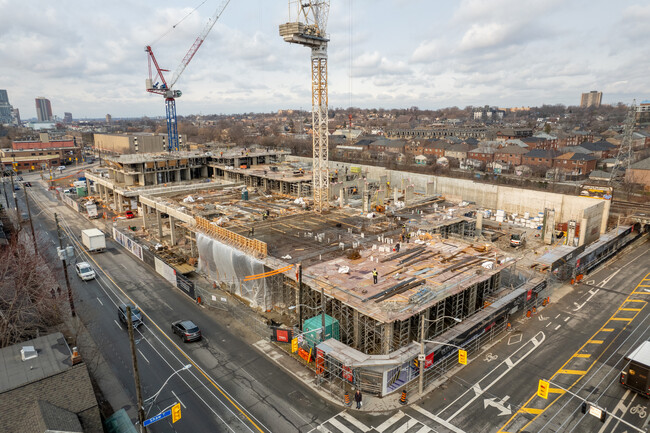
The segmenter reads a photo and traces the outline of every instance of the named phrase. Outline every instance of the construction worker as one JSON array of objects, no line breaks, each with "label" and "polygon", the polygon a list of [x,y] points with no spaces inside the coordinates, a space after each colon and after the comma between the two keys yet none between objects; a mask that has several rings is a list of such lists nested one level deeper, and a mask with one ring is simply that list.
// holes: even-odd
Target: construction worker
[{"label": "construction worker", "polygon": [[396,243],[395,247],[395,251],[398,252],[400,251],[400,243],[398,243],[400,242]]},{"label": "construction worker", "polygon": [[372,272],[373,280],[373,284],[377,284],[378,277],[378,273],[375,267]]}]

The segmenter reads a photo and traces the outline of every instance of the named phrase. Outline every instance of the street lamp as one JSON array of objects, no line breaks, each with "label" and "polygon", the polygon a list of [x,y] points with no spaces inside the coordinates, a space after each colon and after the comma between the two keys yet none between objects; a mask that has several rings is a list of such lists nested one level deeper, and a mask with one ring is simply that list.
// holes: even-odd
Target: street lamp
[{"label": "street lamp", "polygon": [[177,374],[184,370],[186,370],[192,367],[192,364],[188,364],[173,372],[167,379],[163,384],[159,390],[151,397],[143,401],[143,406],[146,405],[151,399],[151,401],[150,405],[148,410],[147,408],[147,417],[150,410],[155,402],[155,400],[158,396],[162,390],[172,377]]},{"label": "street lamp", "polygon": [[436,322],[443,319],[448,318],[452,319],[459,324],[463,320],[461,319],[450,316],[442,316],[433,320],[427,319],[422,314],[421,319],[420,341],[421,349],[420,354],[418,357],[420,374],[419,375],[419,392],[421,396],[423,394],[424,380],[425,348],[425,341],[424,335],[425,321],[432,322]]}]

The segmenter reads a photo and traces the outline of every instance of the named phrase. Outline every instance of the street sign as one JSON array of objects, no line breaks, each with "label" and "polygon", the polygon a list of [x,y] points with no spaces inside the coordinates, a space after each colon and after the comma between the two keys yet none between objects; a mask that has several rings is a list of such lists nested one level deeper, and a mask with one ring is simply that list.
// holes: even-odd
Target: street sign
[{"label": "street sign", "polygon": [[172,414],[172,409],[165,410],[167,411],[162,412],[155,416],[144,421],[142,425],[145,427],[160,420],[169,416]]},{"label": "street sign", "polygon": [[549,388],[550,386],[548,381],[545,381],[540,379],[539,381],[537,395],[542,398],[547,399],[548,399]]},{"label": "street sign", "polygon": [[459,363],[463,365],[467,365],[467,351],[460,349],[459,349],[458,353],[459,359]]},{"label": "street sign", "polygon": [[297,337],[298,343],[301,344],[303,343],[304,339],[303,335],[301,334],[300,333]]},{"label": "street sign", "polygon": [[181,419],[181,407],[180,403],[178,403],[171,407],[172,417],[172,423],[174,423]]}]

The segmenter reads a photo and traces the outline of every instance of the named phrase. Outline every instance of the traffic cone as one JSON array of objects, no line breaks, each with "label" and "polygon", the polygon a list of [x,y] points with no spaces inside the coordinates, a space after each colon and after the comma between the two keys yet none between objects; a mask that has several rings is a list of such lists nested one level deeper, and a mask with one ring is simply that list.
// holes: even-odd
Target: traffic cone
[{"label": "traffic cone", "polygon": [[407,391],[403,390],[401,396],[401,397],[399,401],[400,404],[405,405],[407,402],[406,392]]},{"label": "traffic cone", "polygon": [[346,391],[344,398],[345,404],[346,406],[350,406],[351,405],[350,396],[349,398],[349,393]]}]

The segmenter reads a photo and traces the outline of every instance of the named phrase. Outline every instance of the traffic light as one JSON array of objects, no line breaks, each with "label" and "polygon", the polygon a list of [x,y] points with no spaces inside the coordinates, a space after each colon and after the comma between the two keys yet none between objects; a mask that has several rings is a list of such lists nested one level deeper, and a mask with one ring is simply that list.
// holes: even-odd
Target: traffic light
[{"label": "traffic light", "polygon": [[467,351],[460,349],[459,348],[458,355],[458,362],[463,365],[467,365]]},{"label": "traffic light", "polygon": [[548,399],[549,387],[549,382],[540,379],[539,381],[537,395],[542,398],[547,399]]},{"label": "traffic light", "polygon": [[172,422],[174,423],[181,419],[181,407],[180,403],[178,403],[171,407],[172,417]]}]

